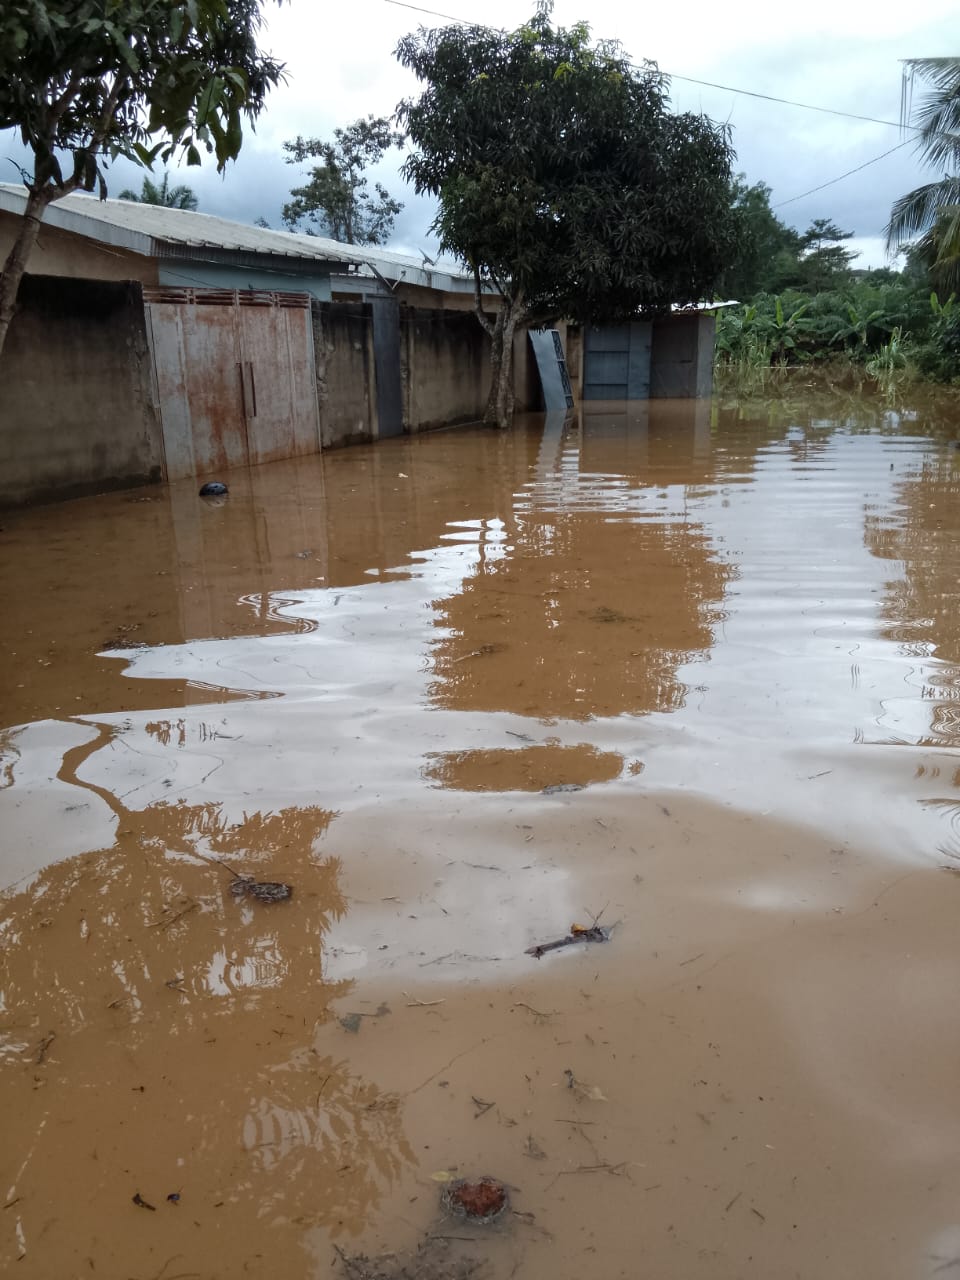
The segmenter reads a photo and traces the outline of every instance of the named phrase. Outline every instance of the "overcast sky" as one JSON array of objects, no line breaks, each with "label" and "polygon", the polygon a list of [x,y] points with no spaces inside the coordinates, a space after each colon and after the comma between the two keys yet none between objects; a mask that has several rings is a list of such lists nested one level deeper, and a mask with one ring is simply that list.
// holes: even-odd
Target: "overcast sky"
[{"label": "overcast sky", "polygon": [[[629,6],[609,0],[556,0],[554,19],[565,26],[587,18],[596,37],[620,39],[631,58],[656,60],[662,71],[894,122],[900,119],[901,58],[956,54],[957,0],[930,0],[914,6],[883,0],[853,0],[792,10],[755,0]],[[274,91],[254,133],[247,137],[239,160],[220,178],[211,164],[182,173],[198,194],[201,210],[250,223],[260,215],[279,229],[283,202],[305,173],[282,162],[282,142],[299,134],[321,136],[368,113],[390,115],[401,98],[417,92],[416,80],[398,66],[393,52],[400,37],[421,25],[444,26],[443,20],[381,0],[354,0],[342,6],[318,0],[287,0],[281,8],[266,5],[269,25],[261,44],[286,63],[290,82]],[[674,108],[704,112],[733,126],[738,169],[771,185],[778,215],[802,230],[817,216],[829,217],[856,234],[862,265],[882,265],[882,230],[894,198],[936,175],[921,165],[911,144],[831,187],[798,200],[791,199],[870,160],[905,140],[899,130],[699,86],[675,77],[670,88]],[[436,252],[428,231],[433,207],[407,190],[396,172],[400,157],[394,152],[375,174],[407,206],[396,223],[392,248]],[[455,17],[513,28],[529,17],[534,5],[512,0],[422,0]],[[140,176],[131,166],[117,165],[109,183],[111,196],[129,184],[139,190]],[[0,157],[16,153],[9,134],[0,141]],[[16,181],[16,173],[6,164],[1,180]]]}]

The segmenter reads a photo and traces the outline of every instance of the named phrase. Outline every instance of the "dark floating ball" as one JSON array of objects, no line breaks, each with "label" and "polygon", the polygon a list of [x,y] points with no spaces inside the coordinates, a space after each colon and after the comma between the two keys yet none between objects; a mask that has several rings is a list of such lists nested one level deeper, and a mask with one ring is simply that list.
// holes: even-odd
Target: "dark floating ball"
[{"label": "dark floating ball", "polygon": [[229,491],[227,485],[218,481],[206,482],[199,490],[199,496],[204,497],[215,497],[226,496]]}]

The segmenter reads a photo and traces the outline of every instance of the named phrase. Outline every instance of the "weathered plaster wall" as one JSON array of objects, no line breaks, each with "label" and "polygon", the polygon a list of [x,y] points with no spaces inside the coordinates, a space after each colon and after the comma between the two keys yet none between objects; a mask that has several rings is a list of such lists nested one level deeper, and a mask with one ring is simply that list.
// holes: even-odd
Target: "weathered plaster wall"
[{"label": "weathered plaster wall", "polygon": [[162,458],[159,422],[153,406],[151,365],[146,338],[142,292],[139,284],[26,276],[21,284],[18,307],[0,358],[0,505],[61,498],[160,480]]},{"label": "weathered plaster wall", "polygon": [[404,308],[401,313],[401,361],[404,397],[404,429],[409,432],[477,420],[482,417],[489,387],[489,339],[474,314],[468,312]]},{"label": "weathered plaster wall", "polygon": [[[155,285],[159,282],[156,260],[121,249],[99,244],[84,237],[41,223],[38,241],[28,261],[27,268],[30,274],[106,280],[135,280],[147,285]],[[18,233],[22,219],[17,215],[0,210],[0,261],[5,259]]]},{"label": "weathered plaster wall", "polygon": [[358,302],[313,302],[312,308],[322,448],[372,440],[377,436],[376,393],[373,352],[371,305]]}]

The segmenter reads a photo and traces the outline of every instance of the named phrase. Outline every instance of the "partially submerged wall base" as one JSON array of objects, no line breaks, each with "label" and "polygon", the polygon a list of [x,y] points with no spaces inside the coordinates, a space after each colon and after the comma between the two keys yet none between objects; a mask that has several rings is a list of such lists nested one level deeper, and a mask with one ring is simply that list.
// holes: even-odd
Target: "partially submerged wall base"
[{"label": "partially submerged wall base", "polygon": [[[408,433],[481,420],[486,403],[490,378],[489,339],[472,312],[400,306],[399,333],[403,432]],[[376,440],[395,433],[381,420],[386,406],[377,386],[376,328],[371,302],[312,303],[322,446],[326,448]]]},{"label": "partially submerged wall base", "polygon": [[26,276],[20,286],[17,310],[0,357],[0,505],[65,498],[161,480],[162,469],[161,435],[151,390],[151,365],[146,335],[142,289],[139,283]]}]

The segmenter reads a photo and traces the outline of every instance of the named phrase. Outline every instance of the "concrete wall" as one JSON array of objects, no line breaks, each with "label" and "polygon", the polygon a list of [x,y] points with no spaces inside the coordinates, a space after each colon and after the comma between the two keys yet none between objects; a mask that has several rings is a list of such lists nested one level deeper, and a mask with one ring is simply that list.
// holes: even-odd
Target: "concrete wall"
[{"label": "concrete wall", "polygon": [[[473,314],[456,310],[403,307],[401,311],[400,344],[404,432],[412,432],[481,419],[489,385],[489,340]],[[324,448],[373,440],[379,437],[372,312],[369,302],[313,303],[313,317],[322,444]]]},{"label": "concrete wall", "polygon": [[423,310],[406,307],[401,310],[401,364],[404,398],[404,429],[409,433],[445,425],[480,420],[485,407],[490,378],[489,339],[473,313],[453,310]]},{"label": "concrete wall", "polygon": [[[394,287],[394,292],[401,304],[425,310],[437,310],[474,313],[475,301],[473,290],[468,288],[454,293],[399,281]],[[488,296],[487,304],[490,309],[495,310],[499,302],[499,296],[493,298]]]},{"label": "concrete wall", "polygon": [[[41,223],[39,238],[28,263],[30,274],[76,278],[123,281],[136,280],[143,284],[155,286],[158,282],[157,261],[125,250],[104,245]],[[0,210],[0,263],[5,259],[21,226],[20,216]]]},{"label": "concrete wall", "polygon": [[373,440],[377,437],[376,388],[374,367],[372,307],[368,304],[357,302],[313,302],[312,310],[322,448]]},{"label": "concrete wall", "polygon": [[17,311],[0,358],[0,505],[68,497],[160,480],[162,451],[159,423],[153,405],[151,368],[146,336],[142,290],[139,284],[86,280],[69,280],[27,275],[21,285]]}]

